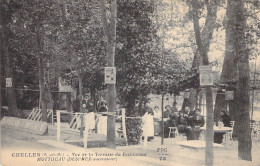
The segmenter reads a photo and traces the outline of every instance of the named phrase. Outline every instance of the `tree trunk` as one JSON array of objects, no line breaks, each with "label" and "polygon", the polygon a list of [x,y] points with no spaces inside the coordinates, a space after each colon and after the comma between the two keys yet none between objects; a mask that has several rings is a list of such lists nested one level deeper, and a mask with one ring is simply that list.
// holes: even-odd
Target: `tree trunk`
[{"label": "tree trunk", "polygon": [[9,112],[11,116],[18,116],[17,108],[16,97],[14,86],[15,86],[14,83],[14,79],[11,65],[13,64],[9,61],[11,60],[10,55],[6,48],[4,48],[5,60],[5,66],[6,76],[7,78],[11,78],[12,80],[12,87],[7,87],[6,90],[8,102],[8,112]]},{"label": "tree trunk", "polygon": [[[205,52],[208,52],[209,50],[210,44],[211,38],[212,40],[213,33],[217,25],[216,22],[218,6],[218,0],[210,0],[207,5],[207,14],[205,24],[203,30],[202,28],[201,37],[201,44]],[[198,48],[196,50],[192,64],[192,70],[198,70],[200,65],[202,64],[202,59],[201,54]],[[197,100],[193,99],[193,100],[189,102],[195,102],[189,104],[196,106],[194,107],[198,108],[201,106],[197,105]],[[197,93],[195,97],[196,98],[198,99],[202,97],[203,94],[199,93]]]},{"label": "tree trunk", "polygon": [[[213,129],[213,122],[214,118],[213,107],[212,88],[211,86],[206,86],[206,106],[207,110],[206,129],[206,140],[205,159],[205,164],[208,166],[213,166],[213,157],[214,159],[213,150],[213,138],[214,134]],[[209,65],[208,56],[208,51],[206,47],[202,45],[199,22],[197,2],[193,1],[192,0],[193,18],[193,22],[195,34],[196,42],[199,52],[201,56],[203,65]]]},{"label": "tree trunk", "polygon": [[174,100],[172,105],[174,109],[177,109],[177,96],[178,95],[174,94]]},{"label": "tree trunk", "polygon": [[135,101],[137,98],[138,93],[137,93],[135,89],[133,89],[126,95],[125,100],[127,104],[126,107],[126,116],[134,116],[136,114],[135,111]]},{"label": "tree trunk", "polygon": [[[47,106],[46,99],[47,101],[46,96],[47,94],[45,86],[44,71],[43,61],[43,57],[40,53],[39,51],[38,53],[38,58],[39,74],[39,82],[40,92],[40,96],[41,102],[40,100],[41,106],[42,117],[42,121],[48,122],[46,121],[48,121],[47,116]],[[37,47],[39,47],[39,43],[38,42]]]},{"label": "tree trunk", "polygon": [[[82,103],[83,95],[82,90],[83,92],[82,87],[83,84],[82,83],[82,78],[79,72],[78,73],[79,87],[79,94],[80,108],[80,112],[83,113],[83,107]],[[82,113],[80,116],[81,121],[80,132],[80,137],[83,137],[83,131],[84,123],[83,118],[84,120]]]},{"label": "tree trunk", "polygon": [[[234,11],[235,7],[232,1],[228,1],[227,5],[226,14],[227,21],[226,22],[226,29],[225,54],[220,81],[221,84],[227,84],[229,85],[233,82],[237,82],[238,78],[237,74],[237,63],[234,45],[235,44],[234,42],[236,37],[235,36],[234,26],[236,21],[234,19],[236,15]],[[215,107],[214,111],[215,121],[216,121],[220,118],[221,114],[221,110],[226,110],[227,104],[224,104],[223,105],[223,101],[225,101],[224,103],[226,103],[225,99],[225,95],[219,94],[217,94]],[[231,104],[229,104],[230,115],[234,117],[234,112],[235,108],[233,107],[237,104],[232,103],[234,102],[230,100]],[[236,132],[236,128],[235,126],[234,135]],[[235,101],[238,98],[234,98]]]},{"label": "tree trunk", "polygon": [[66,95],[67,101],[66,110],[69,112],[73,112],[72,105],[72,101],[71,92],[67,92]]},{"label": "tree trunk", "polygon": [[42,115],[42,121],[47,122],[48,122],[47,115],[47,96],[45,80],[44,63],[44,58],[42,52],[41,54],[42,50],[41,48],[43,47],[42,44],[42,34],[38,27],[35,27],[34,32],[35,30],[36,36],[33,37],[35,45],[34,46],[34,50],[37,55],[38,59],[39,79],[40,98],[40,107]]},{"label": "tree trunk", "polygon": [[[2,72],[2,64],[3,66],[2,59],[2,54],[3,56],[2,51],[1,45],[2,46],[1,42],[2,38],[1,37],[2,35],[0,35],[0,109],[0,113],[2,113],[2,85],[3,85],[2,80],[2,75],[3,77]],[[1,117],[2,114],[0,116]],[[1,31],[0,33],[1,34]]]},{"label": "tree trunk", "polygon": [[[201,34],[202,45],[207,52],[209,51],[210,43],[210,42],[212,38],[213,32],[216,27],[217,9],[217,0],[210,0],[208,5],[207,6],[207,14],[205,24]],[[193,70],[198,69],[201,64],[202,64],[202,60],[200,56],[199,50],[197,49],[195,53],[194,58],[192,64],[192,68]]]},{"label": "tree trunk", "polygon": [[46,79],[45,72],[44,57],[46,57],[44,53],[44,29],[42,29],[41,24],[38,23],[34,28],[34,33],[36,34],[33,39],[34,39],[35,43],[34,50],[35,48],[35,53],[37,54],[38,58],[39,75],[39,79],[40,97],[40,103],[42,115],[42,121],[47,122],[49,122],[49,120],[47,116],[47,109],[53,109],[53,102],[52,95],[50,89],[50,83],[48,79]]},{"label": "tree trunk", "polygon": [[222,91],[222,89],[218,90],[217,89],[216,102],[215,100],[214,115],[214,121],[217,122],[220,120],[221,120],[221,110],[227,111],[227,101],[225,99],[225,91]]},{"label": "tree trunk", "polygon": [[7,16],[5,15],[7,15],[6,11],[3,6],[3,2],[1,0],[1,19],[1,34],[2,42],[1,44],[3,57],[6,59],[4,59],[5,71],[6,78],[11,78],[12,80],[12,87],[7,87],[6,90],[8,102],[8,112],[10,115],[11,116],[19,116],[18,109],[17,110],[16,96],[14,86],[15,86],[14,81],[13,73],[12,68],[13,70],[12,63],[12,58],[8,50],[8,31],[6,30],[7,20],[6,21]]},{"label": "tree trunk", "polygon": [[238,77],[237,94],[240,100],[237,100],[238,112],[237,118],[239,123],[237,123],[238,127],[238,157],[242,159],[251,161],[252,159],[251,153],[252,145],[250,125],[250,117],[249,113],[250,107],[250,79],[249,58],[244,31],[245,31],[245,26],[246,22],[244,14],[244,10],[243,0],[229,0],[234,3],[234,8],[236,24],[234,24],[235,28],[235,33],[236,40],[232,41],[235,43],[235,49],[238,60],[238,73],[239,73]]},{"label": "tree trunk", "polygon": [[[46,87],[45,85],[46,89],[46,93],[47,103],[46,102],[47,106],[47,109],[49,109],[53,110],[54,105],[53,94],[51,92],[51,88],[50,75],[49,61],[50,61],[48,58],[48,64],[46,68],[47,68],[45,77]],[[50,121],[50,117],[49,116],[48,121]]]},{"label": "tree trunk", "polygon": [[204,90],[200,90],[198,93],[198,107],[197,110],[198,108],[201,112],[202,108],[202,103]]},{"label": "tree trunk", "polygon": [[3,51],[3,47],[2,49],[3,44],[2,40],[3,30],[3,13],[2,4],[2,0],[0,0],[0,113],[2,113],[2,84],[3,86],[2,79],[3,81],[2,77],[3,78],[2,71],[3,61],[2,63]]},{"label": "tree trunk", "polygon": [[185,98],[182,105],[182,110],[183,110],[187,107],[189,107],[190,110],[194,110],[196,102],[197,94],[196,90],[193,88],[192,87],[189,91],[190,95],[189,98]]},{"label": "tree trunk", "polygon": [[[116,40],[116,28],[117,8],[117,1],[115,0],[111,0],[111,10],[110,21],[111,19],[110,26],[108,23],[106,13],[105,1],[103,0],[99,0],[99,4],[101,12],[101,17],[103,25],[104,33],[106,37],[107,43],[106,51],[107,53],[108,67],[114,67],[115,50]],[[116,146],[115,139],[115,117],[113,116],[108,116],[107,121],[107,146],[111,148],[115,148]],[[108,103],[108,111],[113,113],[116,109],[116,93],[115,84],[108,84],[108,98],[109,96]]]}]

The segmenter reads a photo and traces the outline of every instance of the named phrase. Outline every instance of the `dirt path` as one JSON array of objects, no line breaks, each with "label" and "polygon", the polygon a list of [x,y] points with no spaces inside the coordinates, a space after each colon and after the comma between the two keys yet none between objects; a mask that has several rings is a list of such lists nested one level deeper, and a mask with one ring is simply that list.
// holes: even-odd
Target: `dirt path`
[{"label": "dirt path", "polygon": [[[39,153],[43,157],[45,153],[49,156],[60,154],[67,155],[67,158],[73,156],[72,153],[76,152],[81,153],[87,152],[93,154],[97,153],[112,154],[120,153],[121,155],[124,153],[128,154],[139,153],[147,153],[146,157],[124,156],[117,156],[115,161],[89,161],[87,165],[96,165],[94,164],[110,166],[111,165],[136,165],[134,166],[143,165],[160,165],[183,166],[188,165],[197,166],[204,165],[204,158],[205,150],[194,150],[177,146],[176,142],[181,141],[175,138],[166,138],[164,146],[160,146],[160,138],[157,137],[152,141],[148,143],[147,149],[143,149],[142,145],[132,146],[123,146],[119,147],[115,150],[104,148],[95,148],[85,149],[77,147],[60,142],[55,143],[56,137],[54,128],[50,128],[48,135],[42,136],[22,132],[9,127],[2,126],[1,131],[1,164],[5,166],[13,166],[25,164],[29,166],[40,165],[73,165],[71,164],[80,165],[86,165],[86,161],[77,162],[77,161],[64,162],[58,161],[53,161],[37,162],[37,157],[28,157],[34,153]],[[220,148],[214,150],[214,166],[238,165],[245,166],[260,166],[260,160],[259,156],[260,152],[260,140],[257,140],[255,136],[253,139],[253,146],[252,150],[253,162],[248,162],[237,159],[237,140],[230,148]],[[160,147],[167,148],[167,155],[164,161],[160,160],[161,154],[157,152],[157,148],[162,148]],[[76,137],[67,133],[66,137]],[[28,155],[25,157],[19,157],[19,155]],[[48,141],[53,143],[43,143]]]}]

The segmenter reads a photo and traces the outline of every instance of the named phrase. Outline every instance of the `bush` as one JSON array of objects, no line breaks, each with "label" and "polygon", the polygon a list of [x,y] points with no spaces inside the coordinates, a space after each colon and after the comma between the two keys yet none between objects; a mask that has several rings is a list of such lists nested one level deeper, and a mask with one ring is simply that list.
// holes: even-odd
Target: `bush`
[{"label": "bush", "polygon": [[140,118],[136,119],[132,119],[128,118],[126,120],[126,131],[128,143],[128,145],[135,145],[140,143],[142,135],[142,119]]}]

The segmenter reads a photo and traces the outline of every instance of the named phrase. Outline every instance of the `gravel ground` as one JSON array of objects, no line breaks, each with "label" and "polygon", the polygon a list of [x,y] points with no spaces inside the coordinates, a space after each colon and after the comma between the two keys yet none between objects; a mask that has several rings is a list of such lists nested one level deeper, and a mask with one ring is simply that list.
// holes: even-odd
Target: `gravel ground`
[{"label": "gravel ground", "polygon": [[[111,154],[115,155],[117,153],[121,155],[115,157],[117,161],[102,161],[107,157],[101,156],[97,157],[98,161],[89,161],[87,165],[137,165],[162,165],[181,166],[190,165],[195,166],[204,165],[204,157],[205,153],[204,149],[196,150],[182,147],[176,144],[176,142],[183,141],[178,138],[168,138],[164,139],[164,146],[159,145],[161,142],[160,137],[155,137],[155,139],[148,142],[146,149],[143,149],[143,145],[127,146],[119,146],[116,150],[105,148],[95,148],[85,149],[59,142],[56,142],[55,127],[50,127],[48,135],[42,136],[21,132],[11,127],[1,126],[1,164],[4,166],[10,166],[21,165],[24,163],[29,166],[40,165],[73,165],[71,164],[80,165],[86,165],[86,161],[45,161],[38,162],[36,157],[18,157],[23,153],[26,154],[39,153],[43,156],[45,152],[48,157],[60,153],[66,156],[66,158],[73,157],[72,153],[76,152],[85,153],[92,153],[95,157],[95,153],[104,154]],[[237,141],[234,141],[233,145],[227,148],[214,148],[214,166],[232,166],[260,166],[260,160],[259,156],[260,152],[260,141],[253,137],[253,144],[252,153],[253,161],[250,162],[237,159]],[[78,136],[69,132],[67,133],[62,133],[65,138],[78,138]],[[167,148],[167,152],[158,152],[157,148]],[[135,156],[139,154],[147,154],[144,156]]]}]

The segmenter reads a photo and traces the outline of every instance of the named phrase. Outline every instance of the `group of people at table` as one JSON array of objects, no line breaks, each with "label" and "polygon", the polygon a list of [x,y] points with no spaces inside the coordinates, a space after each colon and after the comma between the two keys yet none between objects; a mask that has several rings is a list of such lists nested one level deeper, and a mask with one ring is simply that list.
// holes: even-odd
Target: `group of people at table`
[{"label": "group of people at table", "polygon": [[[177,127],[178,131],[178,133],[183,133],[187,136],[187,140],[198,140],[200,136],[201,131],[202,131],[201,127],[203,127],[205,123],[205,119],[203,115],[201,115],[201,111],[198,109],[191,111],[189,107],[185,107],[185,109],[178,111],[177,109],[167,105],[163,113],[163,118],[164,132],[162,132],[161,124],[162,122],[162,113],[159,108],[158,106],[155,106],[153,110],[151,107],[147,107],[145,111],[147,111],[146,112],[143,117],[144,124],[143,130],[145,134],[149,133],[147,137],[151,139],[154,136],[162,135],[160,134],[164,133],[164,138],[169,137],[169,127]],[[224,126],[229,126],[230,124],[230,117],[225,113],[227,112],[222,112],[221,121],[223,122]],[[223,134],[215,134],[214,137],[215,143],[221,143],[223,138]],[[150,122],[150,125],[146,124]],[[151,123],[152,120],[153,126]],[[150,132],[148,131],[146,130],[150,130]]]}]

